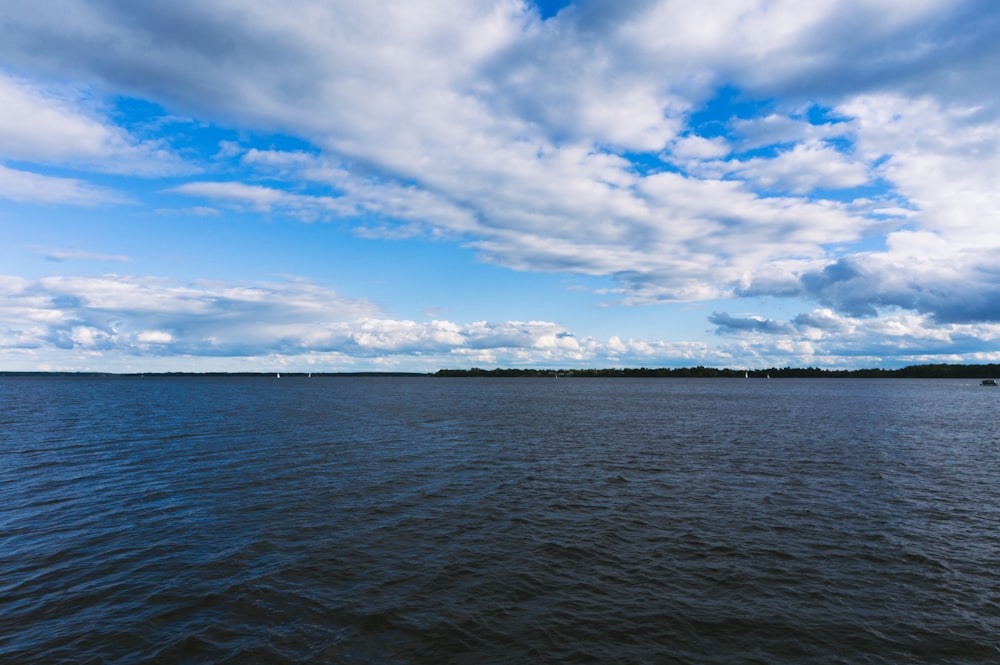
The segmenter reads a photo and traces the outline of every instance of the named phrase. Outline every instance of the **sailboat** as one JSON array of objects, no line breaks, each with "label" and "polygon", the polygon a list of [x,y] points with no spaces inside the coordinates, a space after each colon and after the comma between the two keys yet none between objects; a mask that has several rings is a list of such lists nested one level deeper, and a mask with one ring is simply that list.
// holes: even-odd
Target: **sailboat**
[{"label": "sailboat", "polygon": [[281,378],[280,373],[279,371],[277,374],[276,372],[276,378],[280,379]]}]

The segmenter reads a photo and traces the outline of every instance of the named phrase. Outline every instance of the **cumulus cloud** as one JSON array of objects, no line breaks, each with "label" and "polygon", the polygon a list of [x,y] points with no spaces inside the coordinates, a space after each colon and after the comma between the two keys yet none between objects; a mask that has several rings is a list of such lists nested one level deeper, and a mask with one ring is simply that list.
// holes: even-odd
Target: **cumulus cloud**
[{"label": "cumulus cloud", "polygon": [[[758,243],[756,255],[762,259],[819,252],[819,244],[855,235],[862,219],[815,224],[815,202],[787,199],[774,220],[751,219],[745,227],[735,206],[724,211],[704,196],[705,185],[694,177],[671,184],[688,209],[682,216],[658,191],[660,178],[639,177],[622,151],[662,151],[670,145],[692,107],[712,94],[712,58],[703,61],[704,82],[693,82],[690,65],[705,58],[705,49],[732,36],[726,25],[742,36],[762,10],[753,4],[726,9],[707,23],[721,31],[691,40],[688,29],[700,31],[701,17],[675,4],[649,10],[580,8],[543,23],[522,3],[511,1],[467,3],[444,11],[346,3],[334,15],[309,4],[277,11],[255,4],[235,15],[224,5],[205,7],[181,3],[151,10],[123,6],[79,7],[73,30],[55,35],[32,14],[14,13],[10,24],[20,26],[6,52],[20,61],[34,39],[54,41],[32,65],[59,62],[97,36],[114,33],[110,54],[82,54],[72,65],[111,84],[215,116],[221,114],[264,128],[288,127],[340,161],[375,170],[381,176],[364,202],[400,200],[432,226],[469,235],[489,259],[510,266],[610,274],[635,270],[666,274],[673,264],[702,265],[701,247],[674,242],[674,235],[711,237],[716,258],[698,275],[699,287],[661,285],[663,296],[681,300],[695,294],[726,292],[745,267],[726,259],[763,225],[769,242],[782,230],[828,229],[833,238],[817,232],[809,246]],[[271,212],[277,205],[292,214],[341,213],[350,200],[277,193],[256,183],[198,183],[182,185],[176,191],[247,203],[254,209]],[[696,157],[725,149],[715,141],[689,135],[672,145],[684,155]],[[287,155],[247,153],[246,162],[279,171],[297,166]],[[820,180],[855,181],[856,172],[828,167]],[[739,201],[759,210],[774,206],[747,188]],[[676,41],[644,34],[648,25],[669,29]],[[752,165],[760,179],[782,166]],[[344,176],[327,169],[330,184],[341,188]],[[149,43],[159,47],[155,61],[145,50]],[[209,36],[224,24],[222,43]],[[448,215],[426,215],[429,204]],[[309,15],[310,21],[287,20],[293,15]],[[792,24],[811,26],[814,21],[797,19]]]},{"label": "cumulus cloud", "polygon": [[111,349],[128,353],[146,353],[156,344],[155,352],[209,355],[254,355],[275,347],[290,350],[306,348],[311,341],[327,338],[330,327],[347,320],[352,321],[375,313],[375,307],[365,302],[345,298],[328,289],[301,282],[249,284],[226,284],[207,282],[184,284],[165,279],[122,275],[109,275],[100,277],[49,277],[36,280],[5,279],[0,308],[0,319],[13,346]]},{"label": "cumulus cloud", "polygon": [[424,232],[457,235],[467,232],[475,226],[475,221],[468,211],[449,202],[443,197],[418,187],[357,176],[341,166],[319,156],[302,152],[251,149],[245,150],[236,145],[227,147],[230,157],[239,156],[242,164],[251,166],[268,179],[280,178],[285,182],[318,183],[328,188],[331,194],[324,195],[291,191],[278,187],[234,181],[191,181],[169,188],[169,192],[207,199],[217,205],[239,210],[284,214],[308,221],[375,216],[384,221],[383,232],[369,226],[364,231],[368,236],[394,235],[400,224],[414,225]]},{"label": "cumulus cloud", "polygon": [[919,264],[905,266],[895,261],[892,252],[858,255],[840,260],[825,267],[822,271],[804,274],[802,283],[808,295],[843,312],[857,316],[876,316],[881,308],[900,308],[928,314],[938,321],[955,322],[1000,321],[1000,268],[989,257],[971,251],[966,261],[958,265],[950,265],[925,257],[919,260]]},{"label": "cumulus cloud", "polygon": [[488,363],[576,366],[631,361],[675,364],[682,361],[719,362],[724,356],[706,345],[612,338],[604,342],[577,335],[556,323],[545,321],[480,321],[459,323],[443,320],[416,321],[387,318],[371,303],[346,297],[313,283],[299,280],[240,284],[212,282],[182,283],[167,279],[126,275],[108,275],[100,277],[0,278],[0,358],[11,359],[29,351],[36,358],[59,357],[78,369],[100,357],[113,364],[132,357],[150,360],[165,356],[241,361],[282,358],[284,364],[321,362],[328,369],[345,369],[364,362],[368,368],[385,367],[387,363],[427,370],[470,363]]},{"label": "cumulus cloud", "polygon": [[759,316],[734,316],[727,313],[714,313],[710,319],[732,341],[723,347],[738,357],[756,356],[760,366],[807,366],[816,365],[854,367],[866,362],[870,366],[894,366],[930,362],[957,362],[963,357],[979,362],[996,362],[1000,357],[995,345],[1000,338],[1000,324],[993,322],[967,323],[940,322],[925,314],[914,314],[898,308],[890,309],[876,316],[854,316],[841,314],[829,308],[820,308],[797,315],[791,321],[778,321]]},{"label": "cumulus cloud", "polygon": [[863,185],[870,181],[866,164],[848,157],[830,146],[817,143],[799,143],[790,150],[782,152],[771,158],[751,158],[745,161],[735,161],[729,165],[728,172],[741,179],[747,180],[763,190],[775,190],[801,194],[806,194],[817,189],[846,189]]},{"label": "cumulus cloud", "polygon": [[895,311],[875,317],[848,316],[825,307],[782,321],[751,314],[714,313],[709,319],[723,335],[720,345],[614,336],[603,339],[582,335],[551,321],[476,321],[463,323],[439,319],[416,321],[387,317],[370,302],[347,297],[331,289],[303,280],[245,283],[191,282],[131,275],[108,275],[99,277],[0,278],[0,357],[10,369],[30,358],[33,367],[72,369],[155,367],[160,358],[180,358],[221,369],[259,369],[273,366],[321,370],[396,369],[431,371],[442,367],[523,365],[556,367],[665,366],[856,366],[860,361],[875,365],[897,365],[946,359],[959,351],[983,363],[1000,359],[995,347],[1000,337],[1000,323],[941,323],[926,315]]},{"label": "cumulus cloud", "polygon": [[785,115],[772,113],[763,116],[748,118],[734,118],[727,124],[734,136],[736,148],[740,151],[749,151],[772,146],[793,146],[806,143],[812,144],[845,136],[851,131],[851,124],[844,119],[837,122],[812,122],[798,114]]},{"label": "cumulus cloud", "polygon": [[10,76],[0,71],[0,147],[0,159],[73,166],[106,172],[148,176],[159,176],[190,172],[192,167],[185,164],[160,141],[142,140],[117,127],[110,118],[102,116],[96,109],[88,108],[86,101],[80,94],[43,88],[28,81]]},{"label": "cumulus cloud", "polygon": [[109,275],[101,277],[52,277],[33,280],[6,278],[0,291],[0,320],[6,331],[7,346],[36,348],[47,346],[118,351],[125,353],[178,353],[198,355],[249,356],[277,352],[294,355],[310,351],[339,351],[356,355],[407,354],[446,351],[454,347],[548,347],[547,338],[564,332],[552,324],[535,322],[498,324],[479,323],[462,326],[443,321],[417,322],[385,319],[371,303],[346,297],[310,282],[298,281],[236,284],[201,282],[186,284],[165,279],[122,275]]},{"label": "cumulus cloud", "polygon": [[[884,235],[884,249],[847,253],[826,261],[789,270],[780,288],[790,290],[853,316],[875,316],[885,308],[901,308],[928,315],[938,321],[955,323],[1000,320],[1000,277],[995,258],[1000,250],[1000,209],[993,194],[1000,186],[1000,124],[976,110],[923,98],[909,100],[894,96],[858,97],[845,104],[842,111],[853,115],[859,153],[879,162],[878,174],[895,183],[913,210],[875,210],[901,215],[901,225]],[[774,293],[766,281],[745,284],[747,294]]]},{"label": "cumulus cloud", "polygon": [[757,316],[736,317],[726,313],[716,312],[709,317],[709,321],[718,326],[722,332],[737,331],[747,331],[762,332],[770,334],[791,332],[791,328],[788,324],[767,319]]},{"label": "cumulus cloud", "polygon": [[[675,2],[575,3],[547,20],[520,0],[314,3],[139,3],[38,1],[7,6],[0,30],[0,65],[39,77],[76,77],[85,86],[148,99],[182,113],[255,131],[286,133],[308,145],[301,150],[277,150],[225,141],[213,156],[214,174],[164,186],[164,192],[206,200],[211,206],[308,219],[356,218],[364,235],[391,238],[420,232],[458,239],[489,261],[516,269],[612,276],[622,303],[635,304],[764,295],[806,298],[831,314],[787,323],[717,314],[710,321],[729,334],[805,335],[788,348],[807,349],[820,330],[859,330],[856,320],[882,321],[903,311],[929,330],[997,321],[1000,302],[994,255],[999,248],[1000,106],[988,73],[1000,71],[1000,10],[986,0],[735,1],[707,4]],[[12,102],[0,112],[0,158],[31,160],[33,167],[0,166],[0,195],[19,202],[109,203],[117,198],[89,181],[39,173],[38,164],[90,165],[96,172],[162,173],[178,167],[172,150],[122,129],[78,98],[7,74],[0,76],[0,92]],[[516,330],[451,329],[367,317],[369,328],[324,328],[315,339],[349,340],[354,350],[444,348],[459,336],[470,353],[491,336],[517,338]],[[580,337],[553,332],[510,347],[566,354],[592,353]],[[696,115],[733,90],[750,102],[717,120],[731,137],[694,124]],[[88,319],[59,331],[61,343],[107,345],[120,338]],[[196,338],[151,320],[127,334],[169,334],[168,346]],[[850,327],[813,325],[846,316]],[[638,342],[621,353],[642,353]]]}]

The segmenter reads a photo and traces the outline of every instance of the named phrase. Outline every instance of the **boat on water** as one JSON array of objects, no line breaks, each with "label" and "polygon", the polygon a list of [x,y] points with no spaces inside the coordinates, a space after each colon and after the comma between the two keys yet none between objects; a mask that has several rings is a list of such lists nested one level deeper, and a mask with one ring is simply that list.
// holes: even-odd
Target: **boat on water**
[{"label": "boat on water", "polygon": [[998,384],[996,380],[994,379],[983,379],[980,384],[980,385],[985,386],[997,386]]}]

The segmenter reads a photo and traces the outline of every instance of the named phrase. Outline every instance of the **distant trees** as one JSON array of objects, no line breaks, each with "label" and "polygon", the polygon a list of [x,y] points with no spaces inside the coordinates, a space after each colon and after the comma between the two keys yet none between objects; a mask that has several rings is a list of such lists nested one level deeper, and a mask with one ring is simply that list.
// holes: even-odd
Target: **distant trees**
[{"label": "distant trees", "polygon": [[526,377],[551,378],[557,376],[623,378],[741,378],[745,376],[752,378],[961,378],[967,379],[996,377],[1000,375],[1000,364],[970,365],[928,364],[909,366],[895,370],[876,368],[851,370],[823,369],[815,367],[801,368],[788,367],[747,370],[699,366],[683,368],[621,368],[556,370],[531,368],[499,368],[488,370],[479,368],[463,369],[441,369],[434,376],[449,377]]}]

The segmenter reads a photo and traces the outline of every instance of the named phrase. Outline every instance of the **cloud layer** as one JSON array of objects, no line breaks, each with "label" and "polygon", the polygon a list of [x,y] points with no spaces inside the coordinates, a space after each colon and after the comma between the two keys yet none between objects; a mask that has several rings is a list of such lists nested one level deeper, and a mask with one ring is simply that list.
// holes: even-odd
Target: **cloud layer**
[{"label": "cloud layer", "polygon": [[695,345],[688,349],[647,342],[598,341],[579,337],[552,322],[537,321],[471,322],[462,325],[439,319],[423,323],[385,318],[372,303],[351,299],[302,280],[235,285],[209,282],[183,284],[161,279],[107,275],[89,278],[0,279],[0,357],[12,362],[55,347],[62,350],[67,366],[90,362],[97,368],[110,356],[126,367],[141,367],[150,357],[218,358],[218,366],[232,369],[254,361],[261,367],[301,367],[318,363],[328,369],[389,369],[401,365],[425,370],[474,364],[513,364],[581,366],[595,360],[607,361],[624,356],[637,358],[670,357],[674,352],[701,360],[722,358],[719,352]]},{"label": "cloud layer", "polygon": [[845,366],[889,355],[897,365],[949,354],[962,355],[984,362],[1000,360],[995,344],[1000,338],[1000,324],[935,324],[919,314],[867,319],[839,315],[829,309],[818,309],[787,322],[717,313],[709,317],[724,339],[716,344],[611,337],[597,340],[548,321],[453,322],[441,319],[424,322],[387,318],[374,305],[301,280],[236,284],[212,282],[180,283],[171,280],[108,275],[98,277],[0,278],[0,361],[13,368],[141,370],[158,367],[207,367],[227,370],[308,369],[313,367],[340,370],[402,369],[428,371],[443,367],[494,366],[608,367],[613,366]]},{"label": "cloud layer", "polygon": [[[545,21],[532,5],[516,0],[316,3],[175,2],[154,6],[119,1],[12,3],[0,30],[0,96],[9,102],[0,111],[0,196],[16,202],[90,206],[135,203],[128,193],[87,177],[93,173],[169,179],[160,190],[208,210],[235,210],[312,221],[349,220],[364,237],[388,239],[418,235],[459,242],[490,262],[514,269],[612,277],[621,305],[710,300],[792,298],[809,309],[780,323],[761,316],[719,312],[709,319],[724,339],[700,359],[723,362],[737,339],[801,359],[847,357],[879,338],[870,355],[927,344],[927,350],[967,349],[987,353],[1000,319],[1000,205],[999,7],[983,0],[864,0],[812,2],[733,0],[703,6],[686,2],[574,3]],[[304,334],[294,315],[287,326],[266,325],[247,337],[246,348],[206,342],[227,337],[204,320],[187,328],[135,312],[124,328],[91,319],[101,309],[89,297],[72,325],[9,335],[56,345],[190,354],[335,353],[360,357],[381,353],[473,354],[487,348],[527,350],[510,361],[638,359],[637,345],[616,356],[617,341],[598,342],[530,323],[517,344],[496,345],[512,324],[407,323],[351,314]],[[295,137],[296,147],[261,146],[251,140],[216,143],[211,154],[187,154],[158,127],[120,124],[103,100],[113,94],[149,100],[177,115],[157,122],[199,121]],[[243,312],[248,302],[222,296],[213,301]],[[283,311],[257,311],[258,320],[282,319]],[[101,281],[79,283],[103,293]],[[51,296],[48,282],[30,287]]]}]

